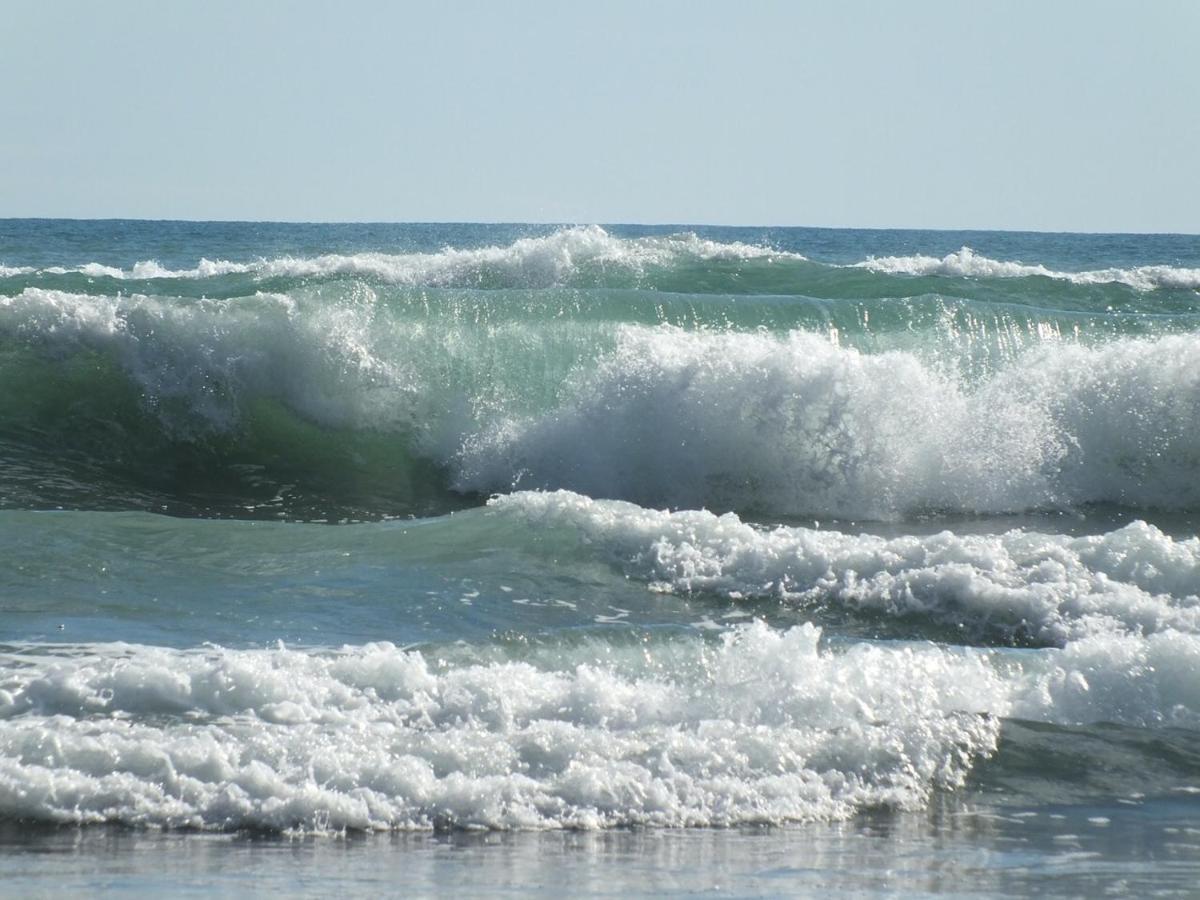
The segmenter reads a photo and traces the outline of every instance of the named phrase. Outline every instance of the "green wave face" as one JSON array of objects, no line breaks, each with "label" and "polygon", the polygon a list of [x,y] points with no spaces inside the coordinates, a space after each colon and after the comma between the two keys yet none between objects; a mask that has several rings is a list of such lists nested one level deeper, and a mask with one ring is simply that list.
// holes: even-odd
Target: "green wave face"
[{"label": "green wave face", "polygon": [[[585,489],[596,496],[788,516],[848,514],[883,519],[924,511],[1006,512],[1094,503],[1189,509],[1200,500],[1186,484],[1197,468],[1195,379],[1189,375],[1200,308],[1191,268],[1154,265],[1075,271],[991,260],[965,250],[942,258],[911,255],[830,264],[770,247],[680,234],[620,239],[598,228],[576,228],[473,250],[285,256],[171,268],[154,263],[10,266],[0,271],[0,443],[0,502],[10,507],[141,508],[194,514],[339,520],[437,513],[517,487]],[[931,482],[947,472],[949,488],[935,489]]]}]

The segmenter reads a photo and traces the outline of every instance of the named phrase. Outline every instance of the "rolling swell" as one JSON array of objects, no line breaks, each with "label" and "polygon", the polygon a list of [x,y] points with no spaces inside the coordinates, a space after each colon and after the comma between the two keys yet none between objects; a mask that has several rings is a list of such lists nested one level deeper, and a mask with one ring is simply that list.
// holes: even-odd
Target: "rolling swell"
[{"label": "rolling swell", "polygon": [[564,228],[503,244],[402,252],[384,250],[208,259],[166,265],[155,259],[75,262],[37,266],[0,264],[5,293],[32,287],[69,291],[168,293],[186,297],[238,297],[258,290],[284,292],[315,282],[358,280],[376,287],[445,288],[484,290],[569,288],[661,291],[690,294],[806,296],[839,299],[910,297],[939,293],[975,299],[1084,310],[1108,307],[1170,312],[1185,306],[1200,312],[1200,266],[1134,264],[1077,270],[986,256],[966,247],[941,257],[918,254],[816,259],[794,249],[784,249],[759,235],[757,241],[717,240],[690,232],[661,233],[622,237],[595,225]]}]

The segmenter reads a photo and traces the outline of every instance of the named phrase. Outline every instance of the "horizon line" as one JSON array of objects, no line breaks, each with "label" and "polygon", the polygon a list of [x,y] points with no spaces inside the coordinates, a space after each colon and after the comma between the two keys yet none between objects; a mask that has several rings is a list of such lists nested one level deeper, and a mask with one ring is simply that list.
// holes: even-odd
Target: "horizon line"
[{"label": "horizon line", "polygon": [[174,218],[150,216],[0,216],[0,222],[42,221],[85,222],[119,222],[268,225],[389,225],[425,225],[432,226],[463,225],[496,226],[500,225],[569,228],[594,226],[599,227],[714,228],[796,229],[830,231],[967,232],[1062,235],[1200,237],[1200,232],[1142,230],[1124,231],[1092,231],[1055,228],[1001,228],[940,226],[932,227],[908,226],[821,225],[663,221],[650,221],[546,220],[540,221],[512,219],[477,220],[429,219],[396,220],[376,219],[268,219]]}]

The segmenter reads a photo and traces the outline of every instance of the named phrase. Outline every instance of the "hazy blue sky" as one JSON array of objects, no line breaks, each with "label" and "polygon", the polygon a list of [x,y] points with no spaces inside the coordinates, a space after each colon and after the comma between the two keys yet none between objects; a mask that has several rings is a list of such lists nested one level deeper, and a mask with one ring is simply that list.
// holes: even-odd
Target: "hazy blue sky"
[{"label": "hazy blue sky", "polygon": [[665,222],[1200,232],[1200,2],[785,2],[353,2],[72,2],[5,0],[0,15],[0,216],[150,217],[295,220]]}]

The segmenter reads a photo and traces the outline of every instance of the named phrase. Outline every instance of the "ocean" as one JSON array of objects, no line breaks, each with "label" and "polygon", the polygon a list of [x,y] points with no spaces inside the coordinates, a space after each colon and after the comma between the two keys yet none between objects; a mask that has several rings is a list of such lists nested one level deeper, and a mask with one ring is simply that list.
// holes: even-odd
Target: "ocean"
[{"label": "ocean", "polygon": [[1192,895],[1200,878],[1200,237],[674,226],[376,225],[0,220],[0,893],[53,896],[68,890],[215,893],[575,893]]}]

